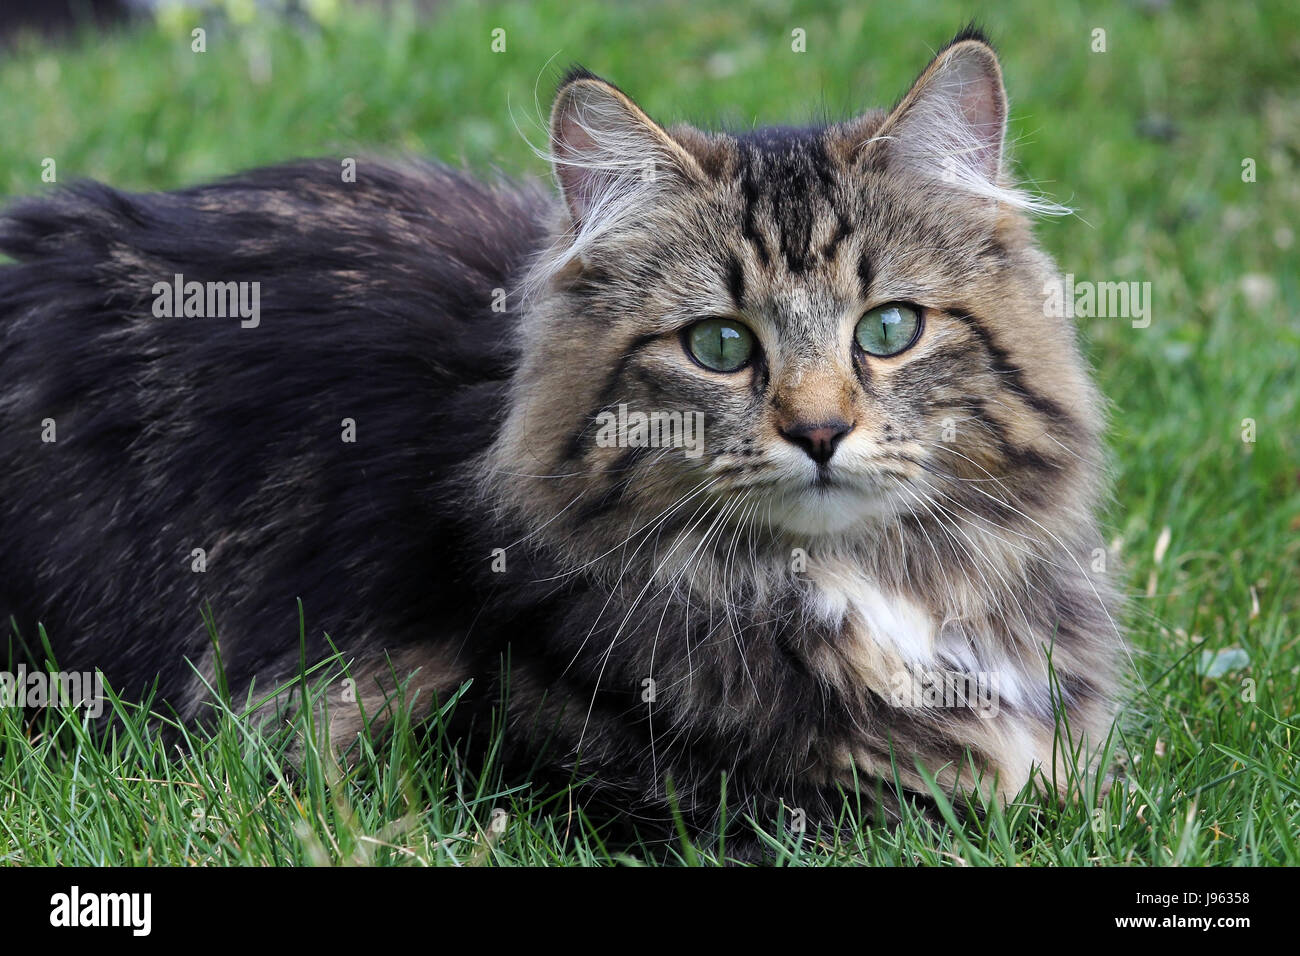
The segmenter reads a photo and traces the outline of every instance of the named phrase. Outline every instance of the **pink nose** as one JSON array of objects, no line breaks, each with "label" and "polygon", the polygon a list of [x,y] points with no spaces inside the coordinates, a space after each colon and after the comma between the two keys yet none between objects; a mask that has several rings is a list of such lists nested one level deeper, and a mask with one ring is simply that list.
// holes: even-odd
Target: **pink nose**
[{"label": "pink nose", "polygon": [[840,420],[821,423],[797,423],[780,429],[782,436],[800,447],[819,465],[824,465],[829,462],[842,438],[851,431],[853,426]]}]

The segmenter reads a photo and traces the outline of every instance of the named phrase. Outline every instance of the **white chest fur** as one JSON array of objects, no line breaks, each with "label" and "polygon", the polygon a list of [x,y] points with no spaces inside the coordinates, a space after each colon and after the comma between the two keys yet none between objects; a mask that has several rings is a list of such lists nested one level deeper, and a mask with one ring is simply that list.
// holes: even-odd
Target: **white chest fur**
[{"label": "white chest fur", "polygon": [[814,615],[829,625],[844,624],[849,628],[855,641],[873,643],[874,648],[888,656],[895,656],[912,667],[934,664],[937,623],[929,612],[903,595],[884,591],[860,569],[847,561],[832,560],[809,565],[808,576],[813,585],[810,595]]},{"label": "white chest fur", "polygon": [[[878,692],[896,682],[904,670],[913,675],[943,671],[991,682],[1002,700],[1017,706],[1049,707],[1050,689],[1044,657],[1032,647],[1011,653],[994,641],[972,644],[973,635],[965,619],[955,616],[945,622],[908,596],[883,587],[849,560],[833,560],[810,563],[806,574],[813,586],[809,592],[809,610],[815,618],[840,630],[844,642],[839,651],[860,682]],[[953,595],[960,593],[954,582]]]}]

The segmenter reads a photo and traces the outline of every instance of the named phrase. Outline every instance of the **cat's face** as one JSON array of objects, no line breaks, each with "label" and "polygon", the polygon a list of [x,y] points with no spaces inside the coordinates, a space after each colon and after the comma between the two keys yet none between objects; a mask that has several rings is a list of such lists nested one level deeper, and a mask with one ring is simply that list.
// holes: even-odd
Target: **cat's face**
[{"label": "cat's face", "polygon": [[[1006,488],[1048,483],[1057,457],[1091,440],[1097,428],[1096,399],[1076,354],[1072,328],[1044,312],[1044,283],[1054,275],[1049,261],[1033,248],[1020,208],[1026,200],[1000,184],[1005,105],[995,59],[983,44],[965,42],[941,55],[892,114],[876,113],[825,130],[768,129],[740,137],[657,127],[619,91],[585,74],[563,85],[553,116],[553,148],[572,226],[562,249],[541,266],[549,286],[526,321],[523,365],[507,434],[538,473],[569,476],[551,506],[571,506],[592,519],[650,520],[668,511],[672,521],[761,526],[803,536],[848,535],[880,528],[902,513],[922,515],[962,507],[963,482],[982,482],[1007,500]],[[556,491],[553,482],[538,482],[540,498]],[[650,419],[639,432],[636,412]]]}]

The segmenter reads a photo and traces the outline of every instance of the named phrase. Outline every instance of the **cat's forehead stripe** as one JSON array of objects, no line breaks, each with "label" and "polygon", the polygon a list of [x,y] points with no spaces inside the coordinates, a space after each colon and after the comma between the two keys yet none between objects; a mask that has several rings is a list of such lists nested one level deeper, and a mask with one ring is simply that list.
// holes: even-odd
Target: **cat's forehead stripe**
[{"label": "cat's forehead stripe", "polygon": [[853,231],[852,221],[836,202],[835,173],[824,142],[824,130],[780,129],[759,130],[738,139],[738,175],[745,204],[742,232],[753,243],[764,266],[769,266],[772,257],[755,222],[761,209],[775,228],[781,257],[790,273],[800,275],[806,271],[814,259],[812,241],[817,223],[823,217],[834,223],[834,235],[822,252],[824,259],[832,258],[840,242]]},{"label": "cat's forehead stripe", "polygon": [[744,279],[743,268],[738,257],[732,255],[729,260],[728,267],[728,288],[734,304],[737,310],[743,310],[744,294]]}]

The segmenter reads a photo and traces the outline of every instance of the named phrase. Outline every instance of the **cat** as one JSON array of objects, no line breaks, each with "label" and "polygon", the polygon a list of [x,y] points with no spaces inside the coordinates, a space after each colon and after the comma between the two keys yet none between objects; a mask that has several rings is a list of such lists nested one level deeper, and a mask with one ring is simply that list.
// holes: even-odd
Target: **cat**
[{"label": "cat", "polygon": [[207,608],[235,698],[298,674],[300,599],[309,661],[342,651],[356,702],[331,701],[331,741],[356,739],[364,712],[382,717],[397,683],[427,704],[465,689],[451,720],[470,738],[504,705],[506,764],[579,780],[588,799],[644,822],[680,815],[702,833],[718,826],[722,799],[768,823],[793,812],[830,825],[853,788],[886,820],[932,776],[950,792],[1009,800],[1031,781],[1046,791],[1094,763],[1117,714],[1124,643],[1096,514],[1105,491],[1103,406],[1067,320],[1045,314],[1042,291],[1059,273],[1030,233],[1033,214],[1062,210],[1012,183],[1004,147],[1007,107],[998,57],[973,27],[941,49],[895,108],[824,126],[721,132],[658,125],[620,88],[579,67],[563,76],[552,107],[547,150],[560,195],[534,183],[478,179],[441,165],[360,159],[351,178],[332,160],[294,162],[175,192],[133,195],[88,182],[12,205],[1,221],[0,354],[0,615],[29,639],[43,625],[62,668],[98,668],[122,694],[157,693],[184,720],[203,716],[219,663],[201,609]]}]

